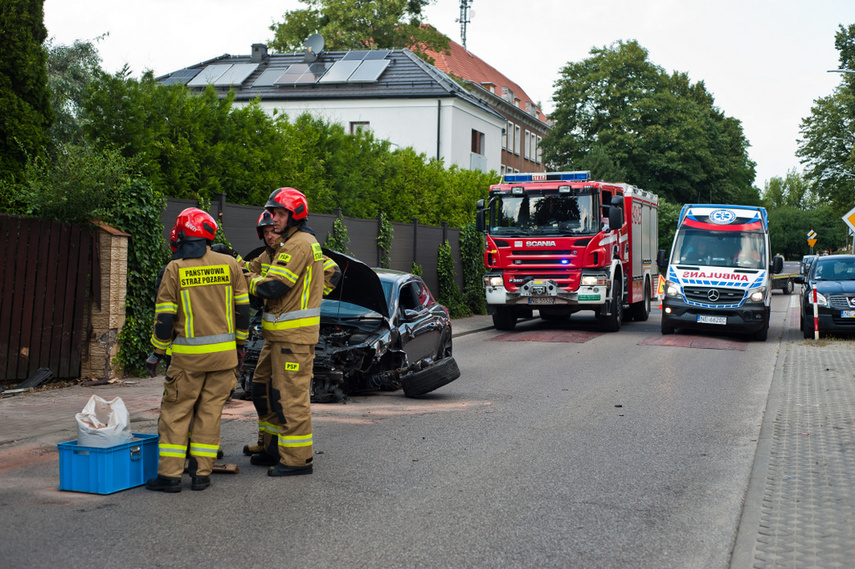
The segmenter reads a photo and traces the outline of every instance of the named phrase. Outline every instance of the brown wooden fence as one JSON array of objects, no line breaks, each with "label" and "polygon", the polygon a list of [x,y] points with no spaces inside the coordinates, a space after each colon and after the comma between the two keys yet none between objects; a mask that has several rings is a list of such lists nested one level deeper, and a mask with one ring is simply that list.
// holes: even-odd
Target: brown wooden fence
[{"label": "brown wooden fence", "polygon": [[25,379],[42,367],[48,367],[56,378],[79,378],[82,351],[85,347],[85,329],[92,288],[100,288],[99,264],[91,262],[98,257],[98,240],[93,238],[92,227],[0,214],[0,275],[0,364],[0,382],[7,384]]}]

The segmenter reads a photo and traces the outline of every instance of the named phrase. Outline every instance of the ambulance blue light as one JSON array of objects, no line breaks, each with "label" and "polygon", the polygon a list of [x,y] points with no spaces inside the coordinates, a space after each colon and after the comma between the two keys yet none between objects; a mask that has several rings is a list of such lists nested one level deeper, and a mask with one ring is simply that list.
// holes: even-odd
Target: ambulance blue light
[{"label": "ambulance blue light", "polygon": [[507,174],[503,176],[503,183],[509,183],[539,182],[554,181],[588,181],[590,178],[590,171],[572,171],[570,172],[563,172]]}]

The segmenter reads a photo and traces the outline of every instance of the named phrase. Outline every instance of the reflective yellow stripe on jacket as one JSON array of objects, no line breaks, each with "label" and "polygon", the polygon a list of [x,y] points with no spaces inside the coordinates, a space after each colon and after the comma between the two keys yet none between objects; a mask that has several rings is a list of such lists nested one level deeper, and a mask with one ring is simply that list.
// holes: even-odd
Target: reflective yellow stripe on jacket
[{"label": "reflective yellow stripe on jacket", "polygon": [[177,354],[208,354],[227,351],[236,349],[235,333],[196,337],[176,337],[173,341],[173,352]]},{"label": "reflective yellow stripe on jacket", "polygon": [[320,308],[295,311],[291,312],[287,312],[277,317],[268,313],[263,313],[262,329],[272,331],[292,329],[320,325]]}]

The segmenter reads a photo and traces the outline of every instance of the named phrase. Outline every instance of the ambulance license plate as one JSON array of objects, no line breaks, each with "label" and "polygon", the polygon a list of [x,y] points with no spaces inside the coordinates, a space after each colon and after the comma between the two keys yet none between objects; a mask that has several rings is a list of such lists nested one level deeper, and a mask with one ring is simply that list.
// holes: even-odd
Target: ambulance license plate
[{"label": "ambulance license plate", "polygon": [[727,317],[723,316],[698,315],[697,320],[698,323],[712,324],[721,325],[726,325],[727,321]]},{"label": "ambulance license plate", "polygon": [[529,304],[555,304],[555,297],[529,297]]},{"label": "ambulance license plate", "polygon": [[855,318],[855,310],[844,310],[842,311],[841,312],[841,318]]}]

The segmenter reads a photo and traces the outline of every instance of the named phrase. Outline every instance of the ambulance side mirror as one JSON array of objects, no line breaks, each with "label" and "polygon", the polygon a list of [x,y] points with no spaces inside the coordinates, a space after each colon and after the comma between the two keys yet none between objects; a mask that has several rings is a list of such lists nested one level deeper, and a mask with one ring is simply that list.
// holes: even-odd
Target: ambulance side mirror
[{"label": "ambulance side mirror", "polygon": [[666,250],[659,250],[657,254],[657,263],[658,267],[663,268],[667,267],[668,261],[667,254]]},{"label": "ambulance side mirror", "polygon": [[771,268],[772,274],[778,274],[782,272],[783,268],[783,262],[784,260],[782,256],[776,255],[773,259],[773,263]]}]

